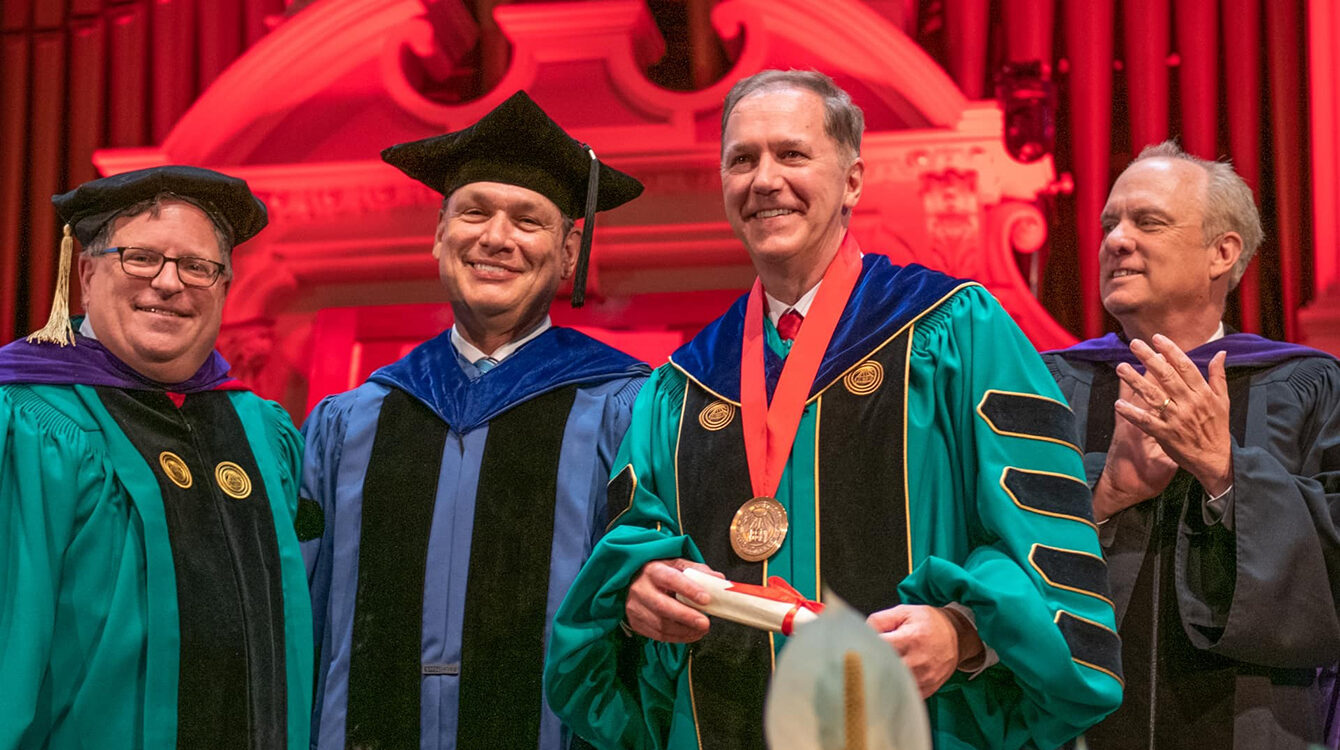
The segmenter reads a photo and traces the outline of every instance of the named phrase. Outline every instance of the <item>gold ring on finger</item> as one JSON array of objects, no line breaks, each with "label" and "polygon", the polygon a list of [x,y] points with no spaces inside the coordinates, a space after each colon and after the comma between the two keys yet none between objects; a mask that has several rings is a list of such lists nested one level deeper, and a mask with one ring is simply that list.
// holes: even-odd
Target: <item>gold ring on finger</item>
[{"label": "gold ring on finger", "polygon": [[1159,418],[1163,418],[1165,412],[1167,408],[1173,401],[1171,397],[1166,397],[1165,399],[1156,409],[1157,414]]}]

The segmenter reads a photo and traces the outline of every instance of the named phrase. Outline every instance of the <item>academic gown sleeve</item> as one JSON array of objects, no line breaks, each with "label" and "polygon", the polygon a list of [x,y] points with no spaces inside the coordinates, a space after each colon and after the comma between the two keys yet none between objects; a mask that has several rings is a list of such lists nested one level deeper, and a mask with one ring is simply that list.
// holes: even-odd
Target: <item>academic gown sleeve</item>
[{"label": "academic gown sleeve", "polygon": [[288,513],[287,519],[291,522],[295,520],[298,510],[298,501],[303,468],[304,438],[285,409],[276,402],[260,399],[257,407],[266,428],[267,446],[271,452],[278,471],[278,477]]},{"label": "academic gown sleeve", "polygon": [[[320,510],[321,532],[331,529],[333,505],[343,443],[348,393],[324,398],[314,407],[301,428],[304,446],[302,473],[299,497],[316,503]],[[303,553],[314,600],[316,596],[317,582],[314,578],[320,569],[322,560],[329,556],[329,534],[315,534],[316,529],[311,529],[302,542]]]},{"label": "academic gown sleeve", "polygon": [[[302,521],[301,548],[306,570],[311,601],[313,634],[317,665],[323,664],[323,657],[328,658],[333,646],[328,626],[333,569],[336,493],[348,411],[357,391],[327,397],[317,404],[304,423],[301,431],[305,444],[303,453],[299,503],[309,505]],[[314,689],[314,707],[311,726],[312,736],[317,738],[324,704],[326,669],[318,669]]]},{"label": "academic gown sleeve", "polygon": [[[908,475],[913,539],[930,539],[930,548],[913,547],[916,566],[899,588],[904,602],[941,606],[957,601],[972,609],[981,640],[996,651],[1001,662],[972,679],[959,672],[928,701],[938,748],[997,747],[1057,747],[1112,712],[1121,702],[1119,642],[1075,431],[1073,414],[1029,342],[985,290],[970,286],[917,324],[909,364],[908,430],[924,437],[910,442]],[[947,496],[958,496],[958,505],[945,512]],[[927,520],[930,506],[945,515]]]},{"label": "academic gown sleeve", "polygon": [[[137,555],[141,548],[128,541],[124,495],[118,491],[104,453],[91,445],[79,420],[52,407],[25,386],[0,387],[0,585],[0,749],[47,747],[55,724],[63,719],[75,724],[79,717],[102,715],[108,719],[99,729],[119,738],[115,747],[138,736],[139,706],[111,695],[88,696],[77,716],[64,716],[81,681],[92,689],[112,670],[118,674],[123,696],[134,696],[141,652],[135,649],[83,650],[70,638],[54,644],[61,610],[70,606],[61,596],[78,587],[77,570],[70,565],[76,559],[105,570],[118,570],[126,555]],[[79,626],[87,638],[97,637],[108,615],[105,591],[91,591],[84,608],[101,616]],[[52,673],[60,665],[81,670],[79,675]],[[94,532],[80,541],[81,530]]]},{"label": "academic gown sleeve", "polygon": [[1194,646],[1244,662],[1282,668],[1322,667],[1334,664],[1340,654],[1340,363],[1321,357],[1299,360],[1277,369],[1251,388],[1246,445],[1233,441],[1233,497],[1222,521],[1207,527],[1199,511],[1204,489],[1193,482],[1180,527],[1176,550],[1178,600],[1184,628]]},{"label": "academic gown sleeve", "polygon": [[660,748],[667,734],[675,697],[676,681],[687,651],[684,646],[626,635],[622,628],[627,589],[644,564],[653,560],[679,557],[703,560],[690,538],[680,534],[659,493],[658,478],[667,477],[673,482],[673,456],[663,454],[676,443],[665,435],[676,430],[678,410],[684,396],[684,381],[667,365],[654,372],[635,401],[630,424],[614,462],[617,472],[609,487],[610,529],[596,545],[556,613],[545,670],[545,690],[551,708],[572,729],[601,748]]},{"label": "academic gown sleeve", "polygon": [[600,410],[600,423],[597,428],[596,449],[596,471],[581,473],[590,475],[590,516],[588,520],[589,546],[593,549],[610,524],[612,514],[607,499],[607,487],[611,471],[619,457],[619,449],[632,421],[633,406],[639,393],[648,380],[646,375],[613,382],[612,387],[602,386],[597,391],[609,390],[604,408]]}]

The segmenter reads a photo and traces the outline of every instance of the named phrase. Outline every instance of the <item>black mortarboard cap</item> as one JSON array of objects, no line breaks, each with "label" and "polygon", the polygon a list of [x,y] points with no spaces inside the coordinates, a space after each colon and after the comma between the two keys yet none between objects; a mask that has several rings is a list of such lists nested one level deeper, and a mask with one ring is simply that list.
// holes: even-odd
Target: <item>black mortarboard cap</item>
[{"label": "black mortarboard cap", "polygon": [[53,196],[52,201],[65,225],[60,250],[57,283],[47,324],[27,337],[32,343],[55,343],[61,346],[75,343],[69,316],[68,301],[74,236],[87,246],[114,215],[137,203],[168,192],[198,206],[231,236],[235,245],[251,238],[267,225],[266,206],[252,194],[245,181],[209,169],[177,165],[170,165],[136,170],[89,181],[66,193]]},{"label": "black mortarboard cap", "polygon": [[239,244],[256,235],[268,222],[266,207],[251,191],[244,180],[203,168],[179,165],[169,165],[131,171],[90,181],[64,194],[53,196],[52,200],[63,221],[71,226],[74,234],[84,245],[89,244],[103,226],[122,209],[164,193],[176,195],[197,205],[232,236],[234,244]]},{"label": "black mortarboard cap", "polygon": [[487,181],[514,185],[533,190],[549,198],[566,217],[585,217],[581,250],[575,275],[572,302],[574,307],[582,306],[595,212],[612,209],[639,196],[644,188],[638,180],[599,161],[591,149],[568,135],[523,91],[518,91],[467,129],[386,148],[381,154],[383,160],[446,197],[464,184]]}]

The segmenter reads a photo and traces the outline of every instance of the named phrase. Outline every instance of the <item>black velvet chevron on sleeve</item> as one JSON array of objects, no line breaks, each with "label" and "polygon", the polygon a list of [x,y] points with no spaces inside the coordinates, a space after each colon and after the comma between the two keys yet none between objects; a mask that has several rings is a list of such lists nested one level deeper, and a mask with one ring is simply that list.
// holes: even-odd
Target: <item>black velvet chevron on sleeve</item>
[{"label": "black velvet chevron on sleeve", "polygon": [[1055,587],[1090,595],[1111,603],[1106,564],[1100,557],[1081,552],[1035,544],[1029,555],[1030,562],[1049,584]]},{"label": "black velvet chevron on sleeve", "polygon": [[1117,633],[1099,624],[1071,614],[1063,610],[1058,613],[1056,623],[1076,662],[1107,673],[1124,683],[1121,661],[1121,642]]},{"label": "black velvet chevron on sleeve", "polygon": [[1086,484],[1068,475],[1026,470],[1008,466],[1003,472],[1001,483],[1016,504],[1027,510],[1045,515],[1078,520],[1092,525],[1093,521],[1091,492]]},{"label": "black velvet chevron on sleeve", "polygon": [[637,484],[637,478],[632,465],[628,464],[607,484],[607,496],[606,515],[607,521],[606,530],[612,527],[617,518],[631,508]]},{"label": "black velvet chevron on sleeve", "polygon": [[1080,453],[1078,431],[1073,412],[1063,403],[1040,395],[989,390],[983,398],[978,408],[979,413],[992,429],[999,434],[1059,443],[1070,447]]}]

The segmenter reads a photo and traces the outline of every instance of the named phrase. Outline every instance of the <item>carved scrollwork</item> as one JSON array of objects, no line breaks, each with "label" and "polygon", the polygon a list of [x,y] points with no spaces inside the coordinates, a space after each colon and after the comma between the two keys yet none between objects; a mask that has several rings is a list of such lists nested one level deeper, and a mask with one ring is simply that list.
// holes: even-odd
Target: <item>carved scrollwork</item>
[{"label": "carved scrollwork", "polygon": [[980,276],[982,239],[981,224],[981,207],[977,191],[977,173],[973,171],[961,172],[952,168],[941,171],[923,173],[920,178],[920,189],[929,243],[927,250],[939,268],[954,275],[967,276]]},{"label": "carved scrollwork", "polygon": [[221,328],[216,347],[231,364],[231,375],[258,390],[270,365],[275,349],[274,320],[262,318],[227,324]]},{"label": "carved scrollwork", "polygon": [[387,92],[400,106],[431,123],[455,105],[461,105],[462,77],[473,75],[474,62],[470,56],[476,49],[480,38],[479,25],[461,0],[423,0],[423,14],[404,21],[388,30],[384,37],[380,58],[382,78]]},{"label": "carved scrollwork", "polygon": [[350,182],[325,186],[310,186],[293,189],[274,189],[257,192],[268,207],[272,222],[294,225],[381,214],[391,209],[407,207],[435,207],[442,201],[439,194],[416,182],[398,180],[391,182],[374,184]]}]

